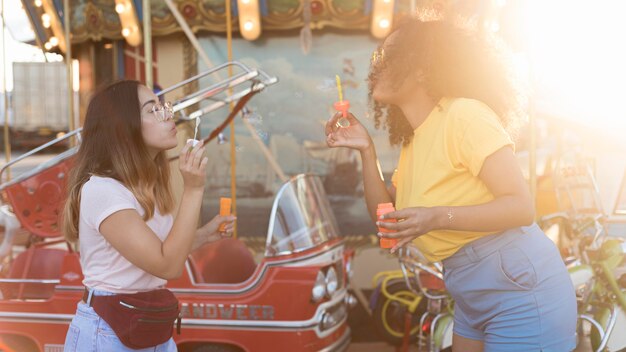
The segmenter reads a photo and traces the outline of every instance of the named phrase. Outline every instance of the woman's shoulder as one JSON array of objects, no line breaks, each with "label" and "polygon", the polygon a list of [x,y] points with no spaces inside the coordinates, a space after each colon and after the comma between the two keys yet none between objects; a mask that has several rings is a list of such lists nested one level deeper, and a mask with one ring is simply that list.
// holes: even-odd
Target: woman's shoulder
[{"label": "woman's shoulder", "polygon": [[465,98],[452,98],[450,101],[447,116],[448,119],[454,122],[462,124],[474,123],[478,120],[496,122],[499,120],[497,114],[485,103],[477,99]]},{"label": "woman's shoulder", "polygon": [[492,114],[496,113],[485,103],[481,101],[476,99],[459,97],[460,98],[450,98],[449,108],[449,112],[458,115],[465,115],[472,112],[488,112]]},{"label": "woman's shoulder", "polygon": [[133,195],[131,191],[126,188],[126,186],[119,181],[113,178],[94,175],[92,175],[88,181],[83,185],[82,192],[83,195],[88,194],[103,194],[120,193]]}]

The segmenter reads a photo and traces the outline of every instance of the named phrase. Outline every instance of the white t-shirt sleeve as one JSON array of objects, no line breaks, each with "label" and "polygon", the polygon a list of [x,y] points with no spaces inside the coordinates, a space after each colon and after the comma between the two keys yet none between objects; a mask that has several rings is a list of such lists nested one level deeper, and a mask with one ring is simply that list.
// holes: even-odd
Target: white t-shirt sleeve
[{"label": "white t-shirt sleeve", "polygon": [[82,215],[87,225],[99,232],[100,224],[109,216],[118,211],[125,209],[133,209],[138,210],[138,205],[132,193],[120,183],[114,180],[96,177],[92,177],[89,181],[85,183],[81,191],[81,209]]}]

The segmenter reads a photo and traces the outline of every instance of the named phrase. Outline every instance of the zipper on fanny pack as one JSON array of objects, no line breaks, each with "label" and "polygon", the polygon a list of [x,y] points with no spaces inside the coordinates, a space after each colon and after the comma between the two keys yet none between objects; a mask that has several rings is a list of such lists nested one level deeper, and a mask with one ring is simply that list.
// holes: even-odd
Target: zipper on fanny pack
[{"label": "zipper on fanny pack", "polygon": [[173,318],[169,319],[158,319],[140,318],[138,320],[139,322],[156,323],[166,323],[173,324],[175,320],[179,319],[176,317]]},{"label": "zipper on fanny pack", "polygon": [[158,312],[170,311],[171,310],[178,309],[178,303],[172,305],[168,307],[160,308],[147,308],[137,307],[120,300],[119,304],[127,308],[132,309],[143,311]]},{"label": "zipper on fanny pack", "polygon": [[181,333],[181,321],[182,315],[180,312],[177,317],[174,318],[174,320],[170,319],[159,319],[139,318],[138,320],[139,322],[156,323],[171,323],[176,322],[176,330],[178,335],[182,334]]}]

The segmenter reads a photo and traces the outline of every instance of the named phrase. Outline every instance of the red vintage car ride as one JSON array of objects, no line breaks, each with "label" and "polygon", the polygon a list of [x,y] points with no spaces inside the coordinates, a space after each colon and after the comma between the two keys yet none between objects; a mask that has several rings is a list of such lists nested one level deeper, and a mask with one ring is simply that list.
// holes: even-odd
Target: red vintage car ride
[{"label": "red vintage car ride", "polygon": [[[357,301],[348,291],[352,256],[339,235],[338,226],[319,178],[312,175],[299,175],[284,184],[276,194],[271,211],[264,256],[258,264],[244,243],[236,239],[227,239],[196,248],[188,258],[186,269],[180,278],[169,281],[167,287],[175,293],[181,304],[183,320],[180,334],[173,333],[179,351],[343,351],[350,342],[350,329],[347,323],[348,308]],[[58,217],[64,197],[64,180],[72,164],[74,150],[71,150],[0,186],[4,202],[0,210],[0,225],[5,225],[5,237],[0,252],[2,266],[0,281],[0,351],[62,351],[66,332],[84,291],[78,253],[62,239],[58,224]],[[26,229],[30,233],[27,247],[20,251],[11,243],[18,228]]]}]

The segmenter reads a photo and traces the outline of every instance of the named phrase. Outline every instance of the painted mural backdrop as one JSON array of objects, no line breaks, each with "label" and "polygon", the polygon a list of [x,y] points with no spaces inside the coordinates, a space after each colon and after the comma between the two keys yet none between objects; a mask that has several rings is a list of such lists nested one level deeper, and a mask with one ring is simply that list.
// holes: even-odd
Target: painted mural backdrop
[{"label": "painted mural backdrop", "polygon": [[[233,46],[233,56],[250,67],[257,67],[278,78],[279,82],[254,97],[247,105],[252,112],[249,119],[256,132],[270,150],[285,174],[314,173],[322,178],[343,234],[361,234],[374,233],[375,229],[368,217],[363,199],[360,159],[356,153],[345,148],[329,149],[325,145],[324,123],[334,112],[332,105],[338,98],[335,75],[340,75],[342,82],[344,99],[351,100],[351,110],[373,133],[384,174],[388,177],[394,169],[399,151],[388,146],[385,132],[374,129],[367,102],[367,76],[371,54],[379,43],[367,35],[325,34],[314,34],[311,50],[307,55],[302,53],[298,36],[266,36],[256,42],[235,39]],[[266,234],[269,212],[274,195],[281,182],[240,120],[236,125],[237,177],[237,190],[240,233],[244,236],[262,236]],[[216,197],[230,195],[230,140],[222,144],[212,143],[208,148],[210,157],[204,217],[208,217],[217,210]],[[200,43],[214,65],[227,61],[225,39],[217,37],[203,37]],[[205,137],[228,113],[223,109],[205,116],[202,121],[200,130]],[[204,63],[199,60],[198,72],[206,70]],[[203,88],[212,82],[208,79],[199,83]]]}]

